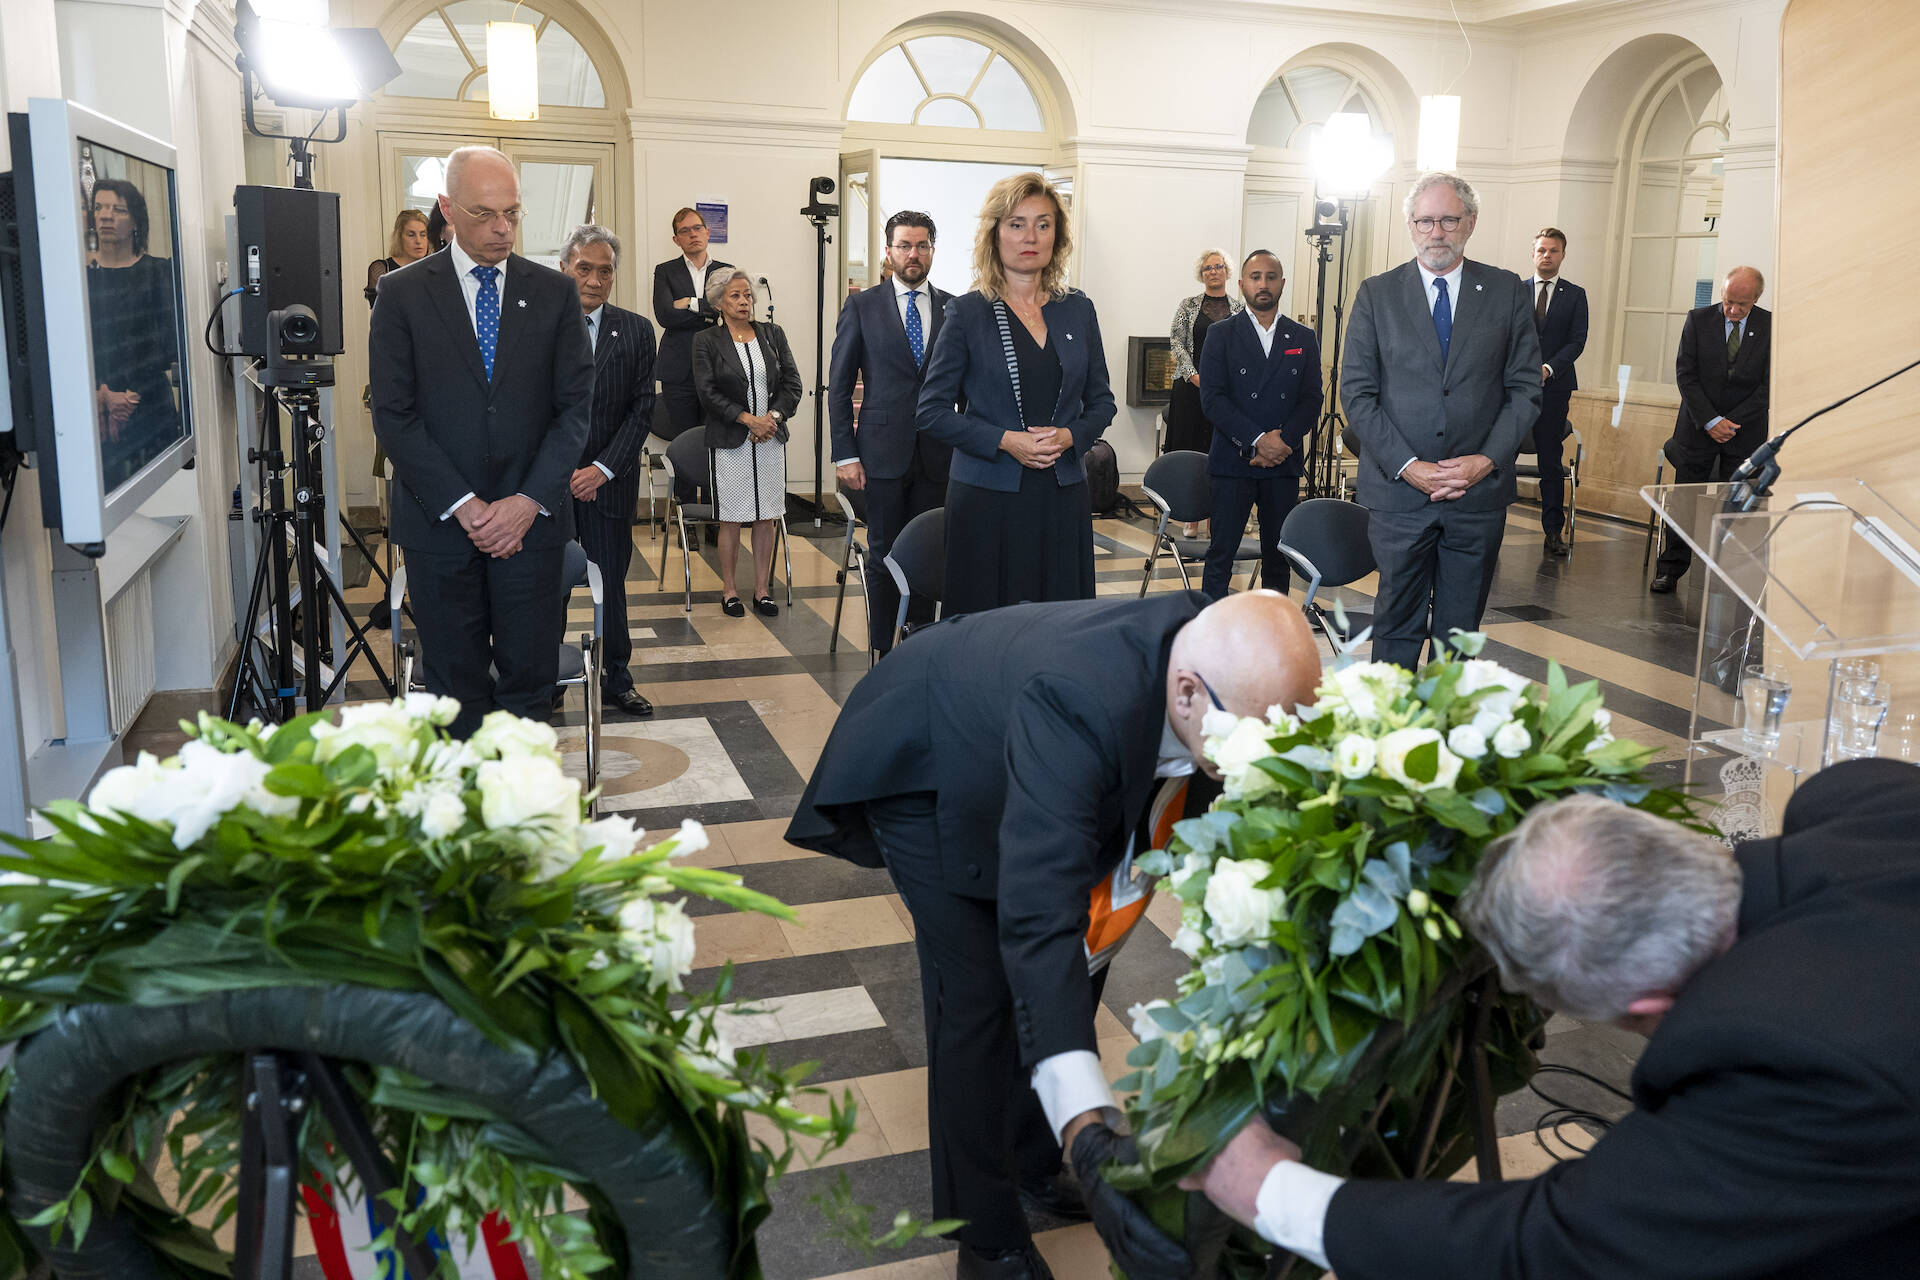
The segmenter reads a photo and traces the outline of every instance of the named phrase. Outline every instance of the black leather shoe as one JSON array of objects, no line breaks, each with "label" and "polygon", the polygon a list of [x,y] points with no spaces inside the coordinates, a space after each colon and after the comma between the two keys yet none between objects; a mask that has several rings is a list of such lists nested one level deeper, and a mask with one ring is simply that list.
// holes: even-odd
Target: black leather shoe
[{"label": "black leather shoe", "polygon": [[1019,1194],[1023,1205],[1030,1210],[1073,1221],[1085,1221],[1090,1219],[1090,1213],[1077,1183],[1064,1168],[1050,1177],[1039,1181],[1022,1181],[1019,1187]]},{"label": "black leather shoe", "polygon": [[616,693],[606,693],[603,698],[603,706],[637,717],[651,716],[654,711],[653,704],[635,690],[630,688]]},{"label": "black leather shoe", "polygon": [[958,1251],[957,1280],[1053,1280],[1053,1273],[1034,1246],[993,1254],[980,1251],[963,1243]]},{"label": "black leather shoe", "polygon": [[721,603],[722,611],[726,616],[740,618],[745,616],[745,605],[738,596],[723,599]]},{"label": "black leather shoe", "polygon": [[753,605],[756,612],[765,617],[773,617],[778,615],[779,607],[770,596],[760,596],[755,598]]},{"label": "black leather shoe", "polygon": [[1649,592],[1653,594],[1671,594],[1676,590],[1677,578],[1673,575],[1661,573],[1655,576],[1649,584]]},{"label": "black leather shoe", "polygon": [[1548,555],[1559,558],[1565,558],[1570,556],[1570,547],[1560,534],[1550,532],[1545,535],[1545,551]]}]

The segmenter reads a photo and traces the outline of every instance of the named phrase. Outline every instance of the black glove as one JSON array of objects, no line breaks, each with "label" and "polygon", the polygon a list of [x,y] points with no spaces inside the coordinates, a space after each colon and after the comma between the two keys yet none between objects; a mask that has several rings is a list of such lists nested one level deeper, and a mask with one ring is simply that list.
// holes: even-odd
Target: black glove
[{"label": "black glove", "polygon": [[1193,1266],[1186,1250],[1163,1233],[1144,1209],[1106,1182],[1100,1172],[1107,1163],[1133,1164],[1139,1159],[1134,1138],[1117,1134],[1102,1122],[1089,1123],[1074,1139],[1070,1155],[1072,1166],[1094,1224],[1113,1259],[1130,1280],[1187,1280]]}]

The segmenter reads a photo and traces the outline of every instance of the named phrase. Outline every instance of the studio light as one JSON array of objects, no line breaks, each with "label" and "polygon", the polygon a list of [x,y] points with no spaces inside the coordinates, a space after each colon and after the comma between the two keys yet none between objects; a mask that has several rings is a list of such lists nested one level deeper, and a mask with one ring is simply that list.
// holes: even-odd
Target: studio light
[{"label": "studio light", "polygon": [[1420,123],[1417,153],[1419,168],[1424,172],[1453,170],[1457,165],[1461,107],[1461,98],[1457,95],[1425,95],[1421,99]]},{"label": "studio light", "polygon": [[1370,118],[1364,113],[1333,113],[1315,136],[1310,150],[1317,188],[1320,192],[1338,197],[1363,198],[1370,194],[1373,185],[1393,163],[1391,140],[1373,135]]},{"label": "studio light", "polygon": [[539,98],[536,29],[532,24],[506,21],[489,21],[486,30],[486,46],[489,110],[492,119],[529,121],[538,119]]},{"label": "studio light", "polygon": [[[256,137],[284,139],[291,144],[295,187],[312,187],[313,142],[338,142],[346,138],[346,109],[399,76],[401,67],[375,28],[333,28],[325,25],[328,14],[327,0],[263,0],[258,7],[249,0],[237,0],[235,35],[239,50],[236,62],[243,75],[245,124]],[[265,129],[255,115],[255,100],[262,96],[281,107],[319,111],[322,117],[310,130],[282,133]],[[327,111],[339,111],[336,132],[330,137],[319,136]]]}]

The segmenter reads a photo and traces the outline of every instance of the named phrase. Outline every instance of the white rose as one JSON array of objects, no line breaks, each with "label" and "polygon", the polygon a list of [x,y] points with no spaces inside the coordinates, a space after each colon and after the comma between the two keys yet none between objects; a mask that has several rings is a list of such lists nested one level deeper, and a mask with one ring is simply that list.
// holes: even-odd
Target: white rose
[{"label": "white rose", "polygon": [[1529,731],[1519,721],[1515,720],[1506,723],[1493,735],[1492,744],[1494,751],[1501,757],[1510,759],[1519,757],[1530,748],[1532,741]]},{"label": "white rose", "polygon": [[1455,685],[1455,694],[1463,698],[1485,690],[1490,690],[1474,704],[1476,714],[1473,723],[1489,739],[1499,726],[1512,718],[1531,682],[1526,678],[1491,660],[1473,659],[1461,663],[1461,670]]},{"label": "white rose", "polygon": [[1204,898],[1204,908],[1211,923],[1208,936],[1219,946],[1236,947],[1270,940],[1272,920],[1284,910],[1285,897],[1281,891],[1258,888],[1258,882],[1271,873],[1271,864],[1255,859],[1239,860],[1224,858],[1216,862]]},{"label": "white rose", "polygon": [[[1448,788],[1452,785],[1461,767],[1461,760],[1448,749],[1437,730],[1430,728],[1406,728],[1382,736],[1377,745],[1379,769],[1389,778],[1414,791]],[[1437,751],[1437,764],[1435,776],[1431,781],[1419,781],[1406,773],[1406,760],[1411,751],[1431,742]]]},{"label": "white rose", "polygon": [[397,772],[411,764],[419,746],[416,725],[404,702],[397,700],[347,706],[340,709],[338,726],[322,722],[314,725],[315,759],[322,765],[354,746],[361,746],[372,752],[381,771],[387,773]]},{"label": "white rose", "polygon": [[116,811],[151,822],[167,820],[171,803],[166,792],[167,779],[176,771],[168,769],[151,753],[142,750],[133,765],[123,765],[107,771],[97,782],[87,801],[89,807],[100,812]]},{"label": "white rose", "polygon": [[174,846],[184,850],[203,836],[224,814],[244,804],[260,812],[281,816],[298,809],[298,798],[271,795],[260,785],[271,768],[263,761],[246,752],[228,753],[195,739],[181,747],[178,770],[170,770],[163,792],[164,818],[174,823]]},{"label": "white rose", "polygon": [[424,835],[431,839],[445,838],[456,833],[465,822],[467,817],[466,805],[458,794],[442,789],[434,789],[421,815],[421,828]]},{"label": "white rose", "polygon": [[1592,723],[1602,734],[1610,734],[1610,727],[1612,718],[1609,710],[1603,708],[1593,712]]},{"label": "white rose", "polygon": [[472,750],[483,758],[548,757],[558,762],[557,734],[551,726],[516,716],[504,710],[496,710],[487,715],[469,740]]},{"label": "white rose", "polygon": [[1249,717],[1238,720],[1231,732],[1223,737],[1208,738],[1205,747],[1208,757],[1214,761],[1226,783],[1226,792],[1231,799],[1251,798],[1273,789],[1277,785],[1270,775],[1255,767],[1256,762],[1274,757],[1274,751],[1268,739],[1272,729],[1265,721]]},{"label": "white rose", "polygon": [[710,840],[702,824],[692,819],[683,819],[679,830],[675,837],[674,857],[701,852],[710,846]]},{"label": "white rose", "polygon": [[619,815],[614,815],[577,827],[575,844],[583,852],[598,847],[602,861],[612,861],[628,857],[645,832],[636,826],[631,818]]},{"label": "white rose", "polygon": [[462,790],[461,776],[465,771],[478,765],[481,759],[465,741],[437,740],[429,744],[421,754],[415,774],[424,779],[432,779]]},{"label": "white rose", "polygon": [[1207,857],[1198,853],[1188,852],[1182,856],[1179,866],[1174,869],[1169,877],[1169,888],[1178,894],[1191,879],[1195,875],[1212,865]]},{"label": "white rose", "polygon": [[552,829],[570,829],[579,819],[579,782],[565,774],[556,760],[534,755],[485,762],[478,769],[477,784],[482,796],[482,820],[489,829],[536,824]]},{"label": "white rose", "polygon": [[1216,707],[1210,707],[1204,714],[1202,722],[1202,739],[1223,738],[1231,734],[1240,722],[1240,717]]},{"label": "white rose", "polygon": [[449,725],[459,715],[460,705],[459,700],[446,696],[438,696],[422,691],[409,691],[405,696],[405,708],[409,716],[436,726]]},{"label": "white rose", "polygon": [[1373,741],[1363,735],[1351,734],[1344,737],[1335,748],[1336,769],[1343,778],[1355,780],[1365,777],[1373,770],[1376,759],[1376,749]]},{"label": "white rose", "polygon": [[1144,1043],[1165,1037],[1168,1033],[1152,1016],[1154,1009],[1171,1008],[1170,1002],[1162,999],[1157,999],[1144,1003],[1137,1003],[1129,1007],[1128,1012],[1134,1037],[1140,1042]]},{"label": "white rose", "polygon": [[1199,930],[1183,921],[1169,945],[1191,958],[1196,958],[1206,945],[1206,940]]},{"label": "white rose", "polygon": [[1468,759],[1479,759],[1487,753],[1489,743],[1485,735],[1471,723],[1454,727],[1447,736],[1447,746],[1455,754]]},{"label": "white rose", "polygon": [[1282,704],[1273,704],[1268,707],[1266,715],[1267,720],[1277,735],[1285,736],[1298,733],[1301,723],[1299,718],[1286,710]]},{"label": "white rose", "polygon": [[1393,702],[1406,695],[1412,688],[1412,675],[1397,665],[1381,662],[1351,664],[1332,672],[1321,691],[1326,700],[1338,706],[1343,704],[1354,717],[1363,720],[1376,720]]},{"label": "white rose", "polygon": [[640,897],[630,901],[621,908],[619,918],[622,941],[637,960],[648,968],[650,987],[681,991],[681,978],[692,971],[696,944],[693,924],[678,902],[658,902],[652,898]]}]

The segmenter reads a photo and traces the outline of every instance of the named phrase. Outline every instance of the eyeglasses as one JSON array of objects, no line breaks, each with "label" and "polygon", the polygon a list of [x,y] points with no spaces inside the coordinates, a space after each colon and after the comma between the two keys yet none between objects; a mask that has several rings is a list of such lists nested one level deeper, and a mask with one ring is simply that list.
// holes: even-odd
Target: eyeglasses
[{"label": "eyeglasses", "polygon": [[1202,268],[1203,272],[1222,271],[1226,271],[1230,268],[1224,263],[1210,263]]},{"label": "eyeglasses", "polygon": [[888,247],[894,251],[909,256],[923,256],[930,255],[933,251],[934,247],[931,242],[916,242],[912,243],[892,243]]},{"label": "eyeglasses", "polygon": [[509,227],[517,227],[523,219],[526,212],[524,208],[518,206],[502,211],[496,211],[484,208],[478,209],[470,209],[449,199],[449,204],[471,218],[483,223],[489,224],[503,220]]},{"label": "eyeglasses", "polygon": [[1465,219],[1461,216],[1446,216],[1438,218],[1428,217],[1411,219],[1409,225],[1420,234],[1430,234],[1436,226],[1449,233],[1455,231]]},{"label": "eyeglasses", "polygon": [[1203,675],[1196,671],[1192,673],[1200,682],[1207,693],[1214,707],[1223,712],[1228,711],[1224,704]]}]

